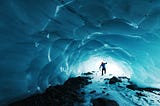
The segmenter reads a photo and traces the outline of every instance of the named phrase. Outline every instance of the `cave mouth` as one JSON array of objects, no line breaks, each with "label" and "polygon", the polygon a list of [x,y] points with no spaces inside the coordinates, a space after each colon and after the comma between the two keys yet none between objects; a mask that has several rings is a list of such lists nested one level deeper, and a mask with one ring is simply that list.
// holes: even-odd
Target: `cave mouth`
[{"label": "cave mouth", "polygon": [[[95,72],[94,77],[93,75],[94,79],[98,78],[98,79],[102,77],[108,78],[110,78],[114,76],[117,77],[124,77],[131,78],[132,73],[133,71],[131,67],[130,68],[129,64],[124,61],[113,58],[109,56],[108,57],[100,56],[102,57],[98,56],[100,57],[93,56],[92,58],[92,55],[89,59],[80,63],[79,64],[79,65],[76,70],[77,70],[76,74],[79,75],[83,73],[92,72],[90,73]],[[106,67],[106,74],[105,74],[102,76],[102,74],[101,69],[99,69],[101,62],[107,62]]]}]

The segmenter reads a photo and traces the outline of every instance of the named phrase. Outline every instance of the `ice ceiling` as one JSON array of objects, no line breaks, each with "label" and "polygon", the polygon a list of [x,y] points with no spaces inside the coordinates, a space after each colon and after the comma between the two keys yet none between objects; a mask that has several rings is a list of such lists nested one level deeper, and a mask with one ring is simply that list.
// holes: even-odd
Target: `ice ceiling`
[{"label": "ice ceiling", "polygon": [[106,61],[110,64],[107,68],[111,71],[117,71],[120,69],[129,75],[133,81],[141,86],[147,86],[159,88],[160,86],[160,35],[160,0],[1,0],[0,9],[0,60],[0,81],[1,85],[0,90],[0,101],[12,99],[24,95],[32,94],[38,90],[42,91],[51,84],[52,85],[63,83],[67,78],[83,72],[92,71],[98,69],[102,60]]}]

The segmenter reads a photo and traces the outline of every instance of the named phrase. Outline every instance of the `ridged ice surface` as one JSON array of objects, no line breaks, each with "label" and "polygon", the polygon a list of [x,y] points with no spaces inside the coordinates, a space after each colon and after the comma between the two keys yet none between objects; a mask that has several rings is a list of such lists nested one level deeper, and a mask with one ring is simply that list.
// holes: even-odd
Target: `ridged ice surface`
[{"label": "ridged ice surface", "polygon": [[[100,61],[102,60],[114,63],[115,64],[108,63],[108,67],[111,71],[116,68],[110,68],[109,66],[114,67],[114,66],[119,67],[122,71],[124,68],[124,73],[130,76],[132,81],[141,86],[155,87],[158,88],[160,87],[160,46],[160,0],[36,0],[1,0],[0,7],[0,75],[0,101],[9,100],[25,95],[29,95],[37,91],[42,91],[51,84],[54,85],[64,82],[68,77],[73,76],[82,72],[87,72],[86,67],[90,67],[92,65],[94,70],[99,68]],[[119,68],[116,67],[117,72]]]}]

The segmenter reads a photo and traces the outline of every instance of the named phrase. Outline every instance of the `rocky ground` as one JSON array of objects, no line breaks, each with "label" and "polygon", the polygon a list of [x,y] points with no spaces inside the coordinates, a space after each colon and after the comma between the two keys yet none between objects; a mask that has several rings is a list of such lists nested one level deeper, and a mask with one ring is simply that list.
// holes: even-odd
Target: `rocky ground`
[{"label": "rocky ground", "polygon": [[10,104],[10,106],[72,106],[77,103],[80,103],[84,101],[83,98],[83,96],[80,92],[79,94],[79,89],[84,87],[86,85],[91,83],[89,77],[77,77],[75,78],[71,78],[66,81],[63,85],[51,86],[48,88],[47,88],[45,92],[41,94],[36,94],[23,100],[15,102],[15,103]]},{"label": "rocky ground", "polygon": [[10,106],[160,106],[160,89],[152,88],[141,88],[131,82],[129,78],[125,77],[115,77],[111,75],[109,76],[111,77],[105,76],[103,76],[97,77],[97,74],[94,70],[93,72],[83,73],[82,76],[77,77],[68,79],[63,85],[49,86],[51,87],[47,88],[45,92],[41,94],[36,94],[32,96],[14,103],[10,104]]},{"label": "rocky ground", "polygon": [[92,79],[92,83],[88,85],[87,85],[83,88],[81,90],[86,93],[85,99],[86,97],[86,102],[83,104],[86,106],[115,106],[113,105],[95,105],[91,102],[89,101],[92,101],[98,98],[102,98],[116,101],[116,103],[120,106],[160,106],[160,89],[154,88],[142,88],[137,86],[137,85],[130,81],[130,79],[124,76],[120,77],[115,77],[112,75],[105,75],[103,76],[97,75],[96,71],[95,73],[91,74],[82,74],[85,76],[90,76]]}]

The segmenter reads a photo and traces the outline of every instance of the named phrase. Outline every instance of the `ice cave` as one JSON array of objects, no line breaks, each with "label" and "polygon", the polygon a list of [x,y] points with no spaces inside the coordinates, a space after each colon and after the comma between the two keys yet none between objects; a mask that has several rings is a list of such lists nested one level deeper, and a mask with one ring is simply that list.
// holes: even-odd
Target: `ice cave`
[{"label": "ice cave", "polygon": [[[1,0],[0,7],[0,79],[0,105],[4,106],[8,105],[21,106],[103,106],[160,106],[160,0]],[[76,86],[77,83],[70,84],[69,79],[73,79],[77,77],[85,81],[83,77],[89,78],[91,84],[87,83],[84,87],[80,88],[74,93],[61,94],[61,97],[53,98],[54,93],[45,94],[48,90],[45,89],[52,87],[51,91],[58,90],[55,87],[61,88],[60,85],[67,84],[72,87]],[[102,61],[107,62],[106,67],[106,74],[102,76],[99,67]],[[118,81],[114,84],[109,84],[112,78]],[[78,98],[82,97],[84,100],[74,102],[76,97]],[[33,97],[34,94],[34,102],[30,99],[24,99],[29,97]],[[56,92],[65,92],[65,90],[60,90]],[[51,103],[46,102],[51,98]],[[114,104],[112,105],[106,105],[111,102]],[[25,100],[22,102],[15,102],[20,100]],[[52,95],[49,99],[47,95]],[[79,97],[76,95],[82,95]],[[25,103],[31,103],[28,105]]]}]

